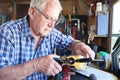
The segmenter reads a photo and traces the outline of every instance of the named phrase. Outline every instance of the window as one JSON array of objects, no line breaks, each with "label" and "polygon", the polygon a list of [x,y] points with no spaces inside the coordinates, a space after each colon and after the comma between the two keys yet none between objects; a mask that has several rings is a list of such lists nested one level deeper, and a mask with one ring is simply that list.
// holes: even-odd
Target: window
[{"label": "window", "polygon": [[116,35],[111,37],[111,52],[112,50],[112,49],[116,41],[117,38],[119,38],[115,36],[120,36],[120,19],[119,21],[120,17],[120,0],[118,0],[113,6],[113,15],[112,28],[112,34],[116,34]]}]

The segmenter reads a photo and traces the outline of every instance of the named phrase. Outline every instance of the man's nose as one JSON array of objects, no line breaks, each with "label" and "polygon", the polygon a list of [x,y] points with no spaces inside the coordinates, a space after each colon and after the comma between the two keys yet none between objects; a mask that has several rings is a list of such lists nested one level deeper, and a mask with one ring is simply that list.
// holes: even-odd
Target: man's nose
[{"label": "man's nose", "polygon": [[53,27],[55,26],[55,21],[50,21],[52,22],[48,23],[48,26],[52,28]]}]

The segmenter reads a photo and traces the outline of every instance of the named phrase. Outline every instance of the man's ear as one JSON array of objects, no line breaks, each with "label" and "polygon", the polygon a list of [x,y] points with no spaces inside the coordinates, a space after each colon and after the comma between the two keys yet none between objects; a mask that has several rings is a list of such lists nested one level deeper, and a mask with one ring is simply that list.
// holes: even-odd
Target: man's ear
[{"label": "man's ear", "polygon": [[35,15],[35,9],[32,7],[31,6],[28,10],[28,12],[31,17]]}]

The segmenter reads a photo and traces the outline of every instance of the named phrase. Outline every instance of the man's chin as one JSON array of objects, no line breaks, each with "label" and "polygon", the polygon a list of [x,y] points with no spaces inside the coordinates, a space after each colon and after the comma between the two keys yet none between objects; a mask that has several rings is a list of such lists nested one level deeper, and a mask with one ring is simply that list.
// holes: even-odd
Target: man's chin
[{"label": "man's chin", "polygon": [[50,32],[50,30],[45,30],[42,34],[42,36],[47,36]]},{"label": "man's chin", "polygon": [[46,36],[50,33],[45,33],[43,34],[42,35],[42,36]]}]

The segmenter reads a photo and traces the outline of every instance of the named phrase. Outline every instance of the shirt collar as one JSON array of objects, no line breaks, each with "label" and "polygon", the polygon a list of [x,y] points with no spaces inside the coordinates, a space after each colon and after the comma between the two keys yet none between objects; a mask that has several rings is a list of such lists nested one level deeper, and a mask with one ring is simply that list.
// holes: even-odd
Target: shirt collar
[{"label": "shirt collar", "polygon": [[30,27],[28,19],[29,21],[29,15],[27,15],[23,18],[23,22],[24,26],[22,26],[22,28],[23,36],[32,37],[32,32],[31,34]]}]

